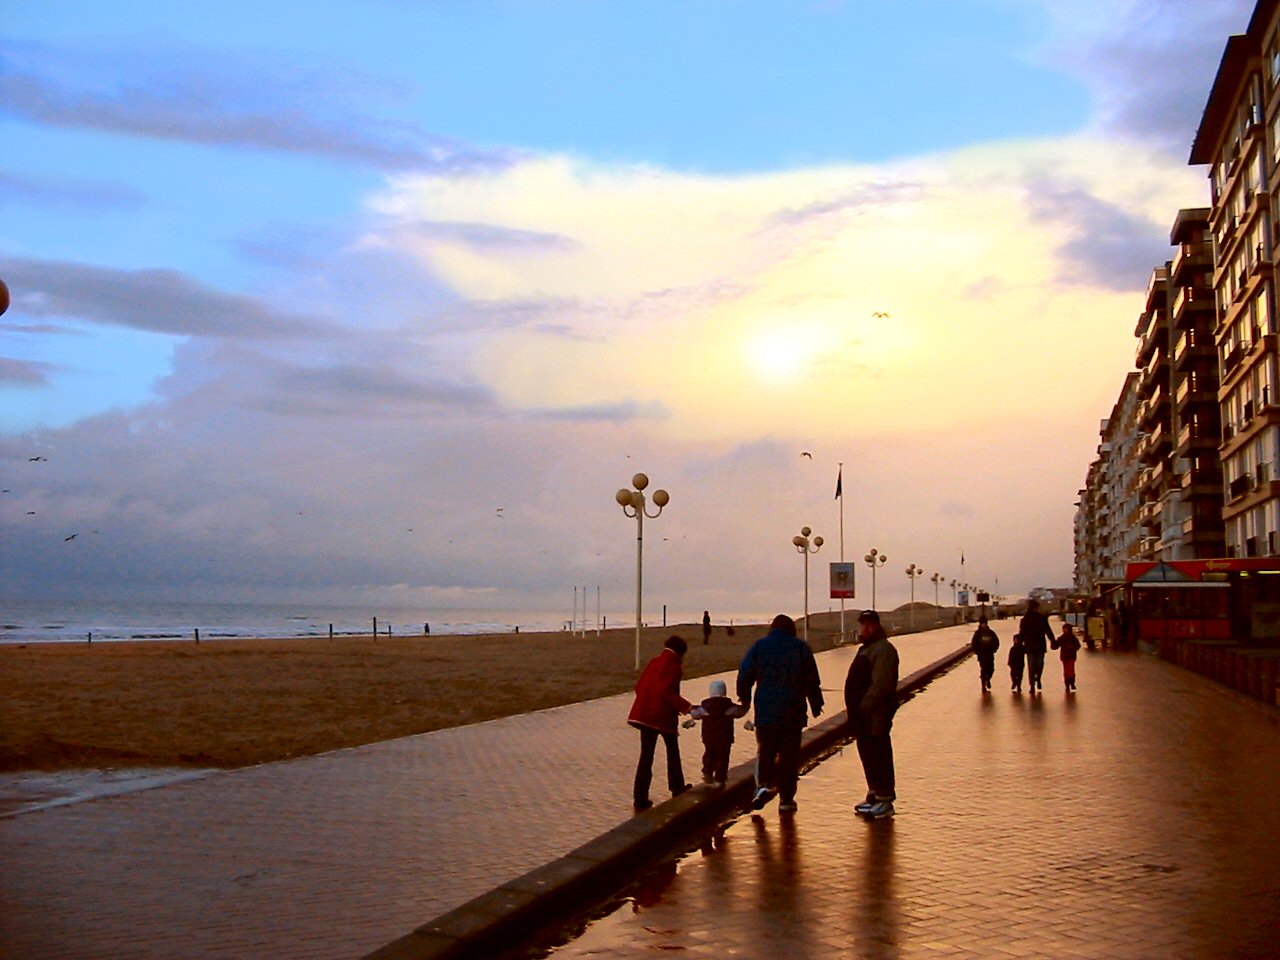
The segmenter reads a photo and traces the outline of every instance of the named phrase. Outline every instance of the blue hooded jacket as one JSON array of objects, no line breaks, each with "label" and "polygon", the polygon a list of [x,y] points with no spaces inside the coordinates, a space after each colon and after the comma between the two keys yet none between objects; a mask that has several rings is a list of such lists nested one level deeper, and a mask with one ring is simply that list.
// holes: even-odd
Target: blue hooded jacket
[{"label": "blue hooded jacket", "polygon": [[757,727],[792,725],[802,727],[807,724],[806,700],[816,718],[824,706],[819,674],[813,654],[807,644],[784,629],[774,629],[750,648],[741,663],[735,690],[740,701],[747,705],[752,703],[752,687],[756,686],[755,703],[755,723]]}]

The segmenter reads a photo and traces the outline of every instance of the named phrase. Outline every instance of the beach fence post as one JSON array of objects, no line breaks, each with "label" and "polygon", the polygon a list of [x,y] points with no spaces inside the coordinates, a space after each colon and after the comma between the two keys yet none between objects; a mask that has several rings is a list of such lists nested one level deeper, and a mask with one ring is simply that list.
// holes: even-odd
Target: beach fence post
[{"label": "beach fence post", "polygon": [[329,623],[328,627],[328,631],[329,639],[333,639],[334,633],[333,624]]},{"label": "beach fence post", "polygon": [[663,607],[663,627],[666,628],[667,626],[667,606],[664,602]]},{"label": "beach fence post", "polygon": [[387,626],[387,633],[388,637],[392,637],[392,627],[390,623],[388,623]]},{"label": "beach fence post", "polygon": [[372,618],[373,630],[372,628],[373,638],[376,643],[378,635],[378,625],[376,616]]}]

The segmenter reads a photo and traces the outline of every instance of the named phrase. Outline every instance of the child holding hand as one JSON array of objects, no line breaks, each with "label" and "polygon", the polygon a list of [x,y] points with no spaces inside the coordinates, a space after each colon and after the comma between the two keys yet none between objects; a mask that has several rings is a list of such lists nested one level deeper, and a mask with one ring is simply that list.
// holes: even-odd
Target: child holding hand
[{"label": "child holding hand", "polygon": [[731,748],[734,740],[734,721],[747,713],[749,708],[727,697],[727,688],[724,680],[714,680],[710,682],[709,696],[690,710],[690,719],[683,722],[686,728],[700,721],[704,753],[702,766],[704,783],[714,787],[723,787],[726,781]]}]

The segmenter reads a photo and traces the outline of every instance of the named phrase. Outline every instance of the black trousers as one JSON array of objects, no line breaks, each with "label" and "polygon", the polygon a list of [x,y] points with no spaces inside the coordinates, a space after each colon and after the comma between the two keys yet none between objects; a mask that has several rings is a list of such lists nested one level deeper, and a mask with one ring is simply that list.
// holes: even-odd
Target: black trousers
[{"label": "black trousers", "polygon": [[980,667],[980,679],[985,682],[990,681],[994,673],[995,665],[994,654],[978,654],[977,657]]},{"label": "black trousers", "polygon": [[858,753],[862,763],[869,793],[874,795],[877,801],[891,801],[896,799],[894,762],[890,734],[877,735],[861,734],[856,739]]},{"label": "black trousers", "polygon": [[648,801],[652,775],[652,768],[658,736],[662,737],[666,751],[668,786],[673,795],[683,787],[685,782],[680,758],[677,733],[657,730],[649,727],[640,727],[641,748],[634,781],[634,800],[639,801]]},{"label": "black trousers", "polygon": [[705,744],[702,762],[703,778],[723,783],[727,778],[727,772],[729,767],[732,742],[717,742]]},{"label": "black trousers", "polygon": [[799,772],[799,760],[802,730],[801,725],[784,725],[757,727],[755,731],[758,746],[756,784],[776,789],[781,802],[793,801],[796,792]]}]

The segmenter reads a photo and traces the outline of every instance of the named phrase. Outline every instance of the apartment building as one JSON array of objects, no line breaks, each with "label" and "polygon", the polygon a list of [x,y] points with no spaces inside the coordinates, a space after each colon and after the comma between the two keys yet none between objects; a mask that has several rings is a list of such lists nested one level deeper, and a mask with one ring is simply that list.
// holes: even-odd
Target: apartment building
[{"label": "apartment building", "polygon": [[1153,270],[1148,283],[1144,307],[1134,332],[1139,341],[1136,353],[1137,381],[1137,508],[1131,519],[1137,529],[1138,545],[1135,560],[1160,560],[1166,549],[1172,550],[1181,545],[1181,487],[1173,483],[1172,362],[1171,329],[1168,314],[1169,269],[1166,265]]},{"label": "apartment building", "polygon": [[1082,593],[1093,593],[1100,580],[1123,578],[1126,563],[1137,558],[1142,532],[1137,520],[1143,507],[1139,495],[1141,462],[1138,455],[1140,440],[1138,427],[1139,409],[1142,402],[1139,393],[1140,373],[1132,372],[1127,375],[1122,389],[1110,416],[1101,422],[1097,458],[1090,466],[1085,487],[1077,504],[1075,536],[1076,546],[1075,589]]},{"label": "apartment building", "polygon": [[1226,556],[1271,556],[1280,553],[1280,409],[1276,396],[1278,347],[1275,308],[1275,199],[1272,194],[1280,161],[1280,0],[1258,2],[1246,33],[1229,39],[1193,143],[1189,162],[1208,165],[1212,205],[1209,219],[1214,242],[1213,286],[1216,309],[1215,348],[1219,370],[1218,402],[1222,433],[1218,454],[1222,466],[1224,543]]},{"label": "apartment building", "polygon": [[1174,477],[1182,495],[1179,510],[1182,536],[1174,555],[1160,559],[1207,559],[1226,556],[1222,514],[1224,497],[1218,449],[1222,437],[1218,404],[1219,375],[1214,335],[1216,324],[1213,287],[1213,252],[1209,208],[1179,210],[1169,237],[1176,250],[1168,268],[1169,317],[1174,344],[1172,367],[1173,408],[1172,417]]}]

